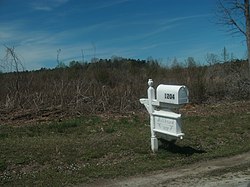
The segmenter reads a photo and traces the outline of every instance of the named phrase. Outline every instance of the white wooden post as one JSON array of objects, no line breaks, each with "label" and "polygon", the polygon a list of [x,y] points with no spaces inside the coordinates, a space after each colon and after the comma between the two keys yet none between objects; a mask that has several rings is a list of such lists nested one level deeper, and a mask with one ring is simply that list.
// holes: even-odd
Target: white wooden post
[{"label": "white wooden post", "polygon": [[153,152],[157,152],[158,150],[158,139],[156,137],[154,130],[155,127],[153,115],[154,109],[152,103],[153,100],[155,100],[155,89],[153,87],[153,83],[152,79],[149,79],[148,81],[148,85],[149,87],[147,91],[148,91],[148,102],[149,108],[150,120],[151,136],[151,148]]}]

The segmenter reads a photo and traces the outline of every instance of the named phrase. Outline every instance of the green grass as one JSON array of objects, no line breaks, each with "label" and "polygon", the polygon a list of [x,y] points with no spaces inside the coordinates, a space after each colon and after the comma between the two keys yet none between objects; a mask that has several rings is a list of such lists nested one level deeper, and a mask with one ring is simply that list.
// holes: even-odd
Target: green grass
[{"label": "green grass", "polygon": [[84,117],[56,123],[54,122],[20,126],[16,127],[9,125],[0,125],[0,186],[68,186],[74,184],[88,183],[101,178],[114,178],[120,176],[129,176],[157,170],[161,170],[182,165],[210,159],[238,154],[250,150],[250,115],[246,113],[240,114],[233,114],[222,116],[194,117],[189,117],[183,118],[183,132],[186,134],[183,140],[177,140],[176,145],[170,146],[163,144],[160,148],[158,154],[151,153],[150,144],[150,130],[148,119],[142,119],[136,116],[129,118],[103,120],[98,117]]}]

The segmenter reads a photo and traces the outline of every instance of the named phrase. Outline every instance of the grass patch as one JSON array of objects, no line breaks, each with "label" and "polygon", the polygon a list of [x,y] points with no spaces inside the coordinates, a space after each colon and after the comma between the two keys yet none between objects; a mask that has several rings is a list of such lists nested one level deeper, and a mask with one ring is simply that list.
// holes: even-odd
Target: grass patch
[{"label": "grass patch", "polygon": [[250,115],[245,113],[231,115],[199,117],[187,117],[183,119],[183,132],[186,134],[183,141],[178,140],[175,145],[169,145],[163,144],[157,154],[152,154],[150,148],[150,131],[148,119],[141,119],[136,116],[129,118],[103,120],[97,117],[84,117],[55,123],[37,124],[15,127],[4,125],[0,125],[0,186],[40,185],[51,186],[66,186],[74,184],[87,183],[100,178],[114,178],[120,176],[129,176],[156,170],[160,170],[185,164],[193,163],[198,161],[238,154],[250,150],[250,137],[249,133],[250,127]]}]

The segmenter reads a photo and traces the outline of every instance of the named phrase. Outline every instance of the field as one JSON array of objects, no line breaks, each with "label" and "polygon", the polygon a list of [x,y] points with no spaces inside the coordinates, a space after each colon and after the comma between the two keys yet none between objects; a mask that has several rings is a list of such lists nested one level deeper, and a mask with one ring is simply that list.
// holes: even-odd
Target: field
[{"label": "field", "polygon": [[106,116],[94,115],[82,116],[72,119],[64,119],[60,120],[51,118],[47,121],[34,120],[28,123],[13,121],[13,123],[2,121],[0,127],[0,186],[32,186],[36,185],[41,186],[65,186],[81,184],[89,184],[101,179],[110,179],[143,174],[191,164],[216,158],[232,156],[245,152],[250,151],[250,105],[248,101],[222,104],[186,106],[181,112],[183,115],[183,131],[185,134],[184,140],[178,140],[175,145],[169,145],[164,141],[157,154],[153,154],[150,149],[150,130],[148,117],[146,113],[131,114],[126,116],[119,116],[114,115]]}]

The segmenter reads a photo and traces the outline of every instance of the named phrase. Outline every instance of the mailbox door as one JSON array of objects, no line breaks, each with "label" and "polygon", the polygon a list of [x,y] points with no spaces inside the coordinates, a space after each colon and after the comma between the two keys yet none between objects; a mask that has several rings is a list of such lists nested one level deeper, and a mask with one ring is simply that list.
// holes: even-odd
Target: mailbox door
[{"label": "mailbox door", "polygon": [[178,103],[180,104],[184,104],[189,102],[188,97],[189,93],[187,87],[185,86],[183,86],[179,89],[178,94]]}]

